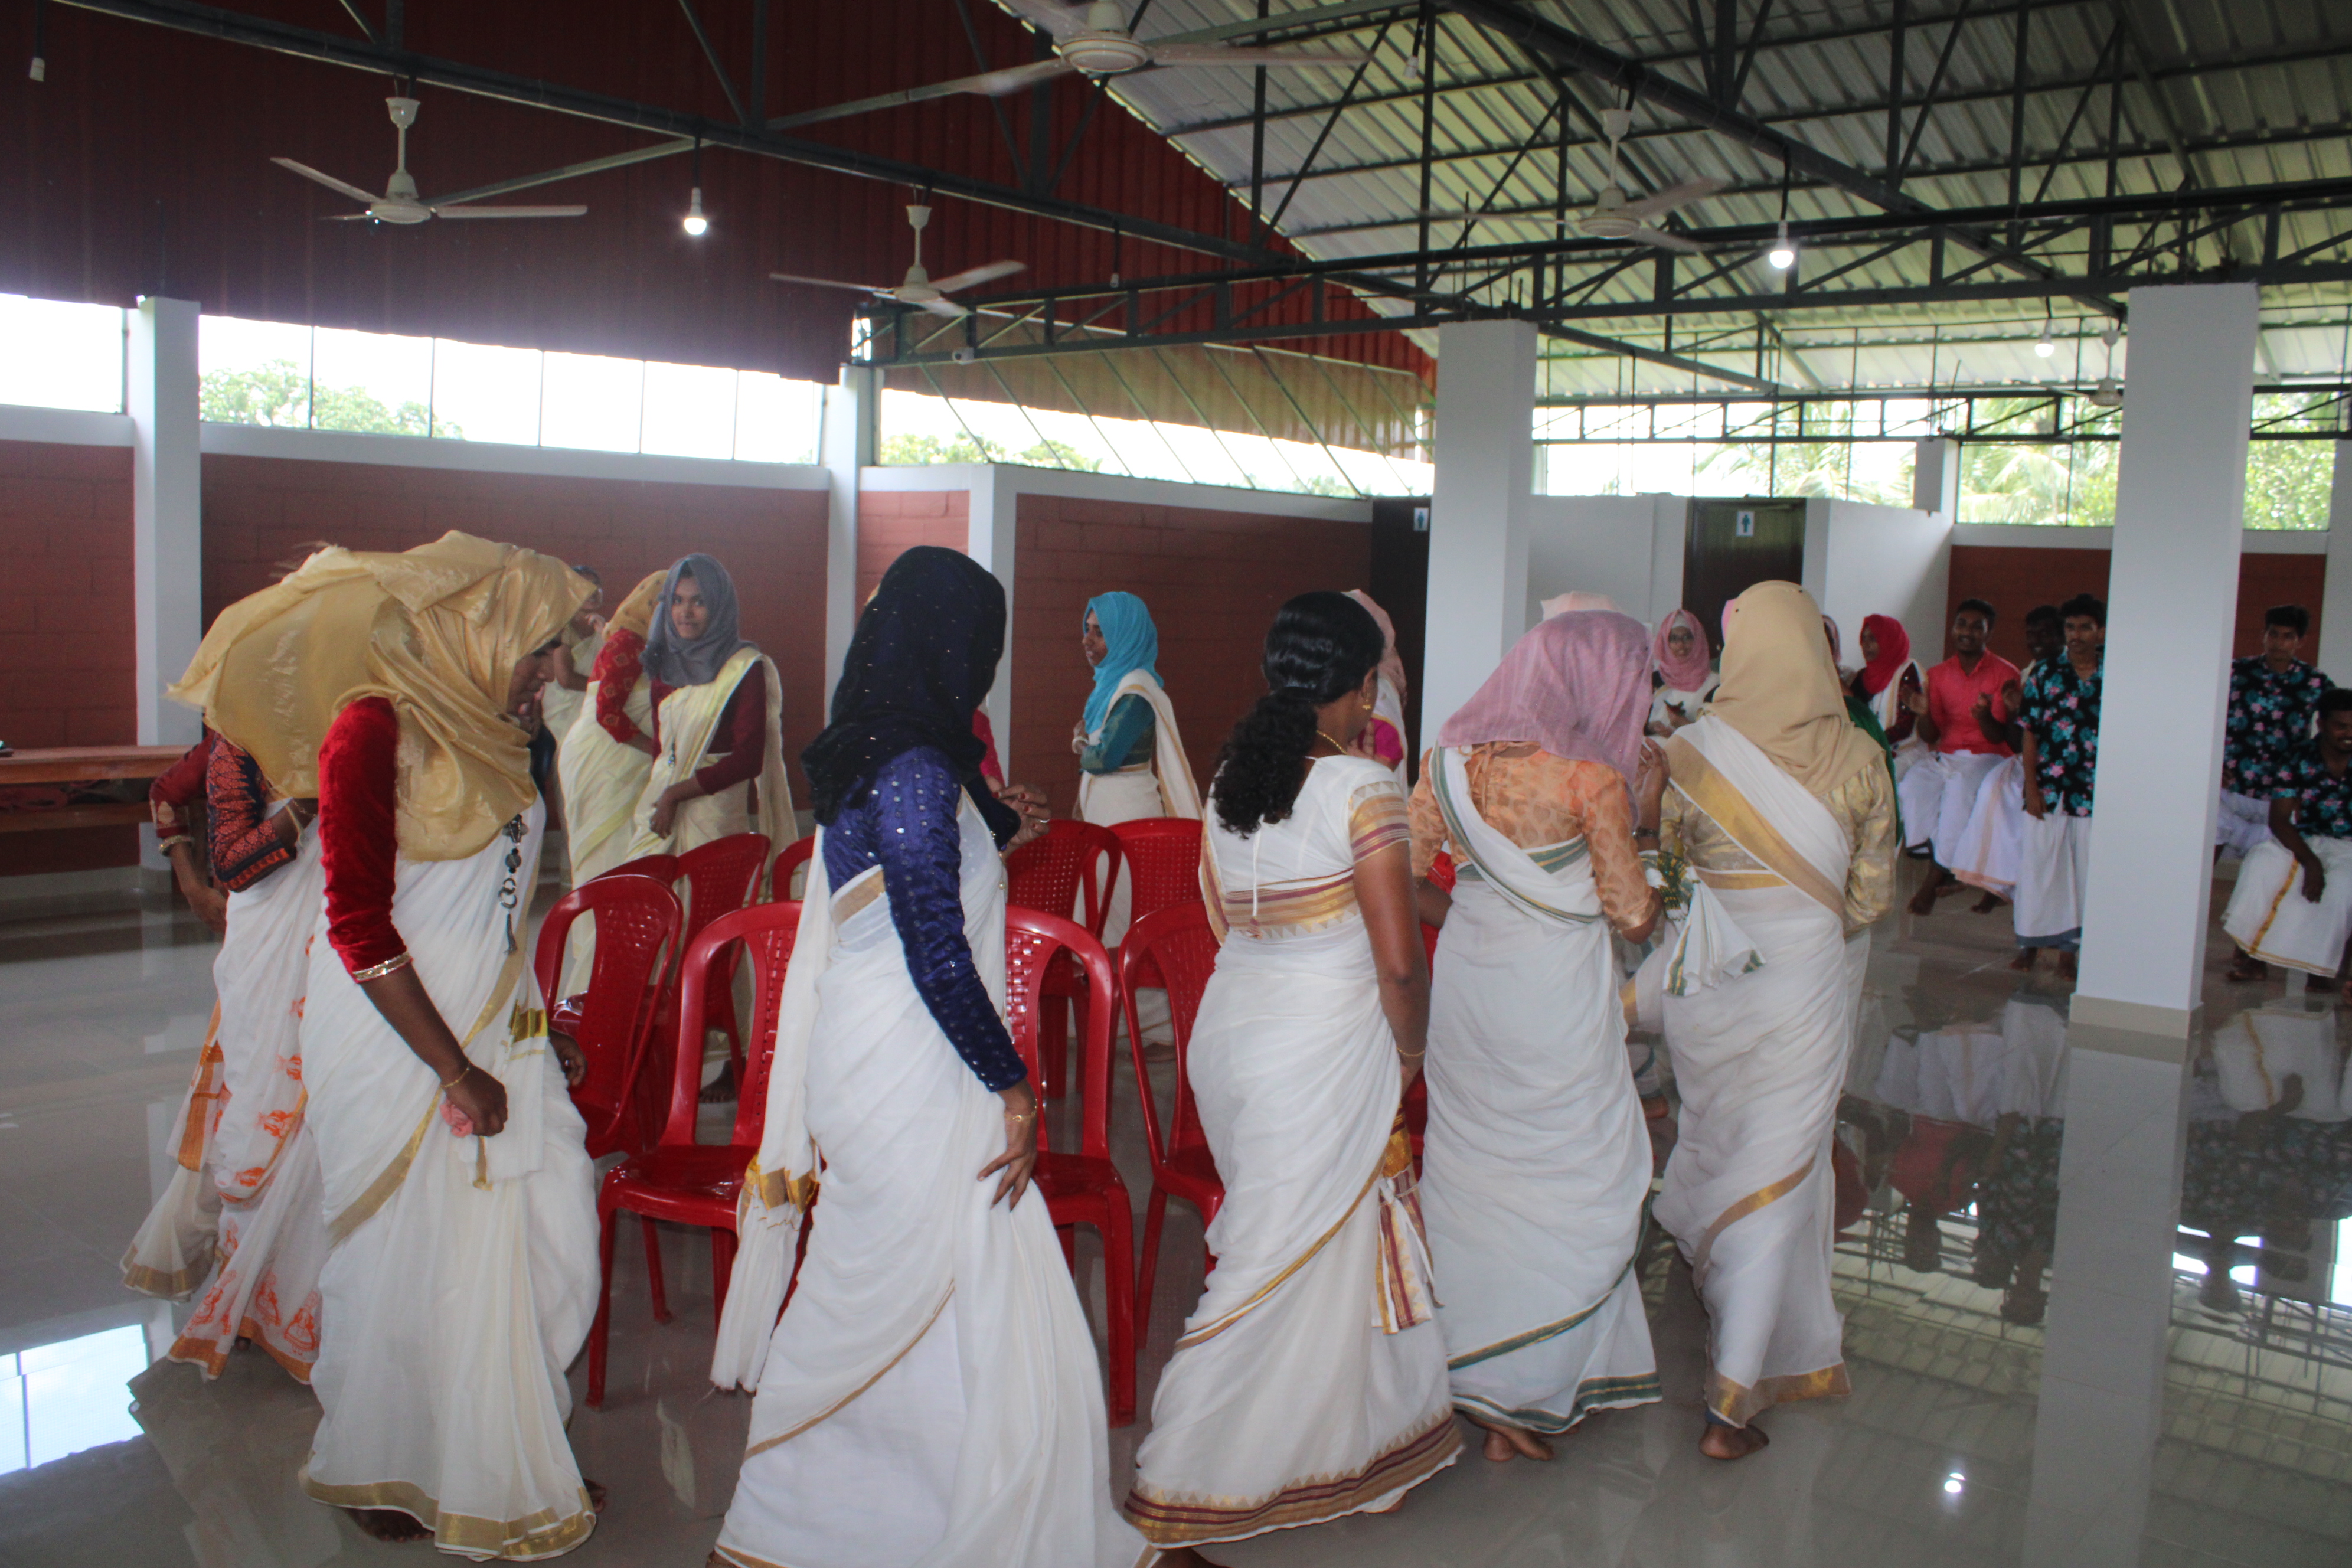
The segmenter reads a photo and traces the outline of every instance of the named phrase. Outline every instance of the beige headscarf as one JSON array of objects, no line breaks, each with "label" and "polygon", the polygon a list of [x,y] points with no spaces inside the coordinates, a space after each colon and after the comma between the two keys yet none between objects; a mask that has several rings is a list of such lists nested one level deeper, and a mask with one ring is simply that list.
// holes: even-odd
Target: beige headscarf
[{"label": "beige headscarf", "polygon": [[1767,582],[1751,586],[1727,607],[1720,683],[1707,710],[1768,753],[1781,769],[1815,795],[1825,795],[1867,766],[1884,766],[1883,753],[1874,742],[1851,721],[1822,630],[1822,614],[1810,595],[1795,583]]},{"label": "beige headscarf", "polygon": [[335,717],[352,701],[373,696],[390,700],[401,722],[396,833],[401,854],[418,860],[461,859],[480,850],[532,797],[527,736],[503,711],[515,662],[555,638],[593,589],[592,584],[552,557],[452,531],[435,542],[399,553],[321,550],[284,580],[230,606],[216,619],[172,698],[204,710],[208,724],[252,754],[278,795],[302,797],[318,794],[318,752]]},{"label": "beige headscarf", "polygon": [[643,640],[649,635],[652,618],[668,574],[666,568],[652,572],[637,584],[608,619],[608,631],[627,631]]}]

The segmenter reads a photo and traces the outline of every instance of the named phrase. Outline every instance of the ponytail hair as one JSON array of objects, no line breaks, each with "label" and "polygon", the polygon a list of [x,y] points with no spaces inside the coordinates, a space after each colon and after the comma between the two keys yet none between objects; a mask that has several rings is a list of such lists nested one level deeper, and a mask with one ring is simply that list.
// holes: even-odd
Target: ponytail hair
[{"label": "ponytail hair", "polygon": [[1269,690],[1235,726],[1224,745],[1211,792],[1216,816],[1228,829],[1244,836],[1288,816],[1305,780],[1305,763],[1317,740],[1316,710],[1359,689],[1385,653],[1386,638],[1372,616],[1352,598],[1334,591],[1314,591],[1296,596],[1281,606],[1266,637],[1262,668]]}]

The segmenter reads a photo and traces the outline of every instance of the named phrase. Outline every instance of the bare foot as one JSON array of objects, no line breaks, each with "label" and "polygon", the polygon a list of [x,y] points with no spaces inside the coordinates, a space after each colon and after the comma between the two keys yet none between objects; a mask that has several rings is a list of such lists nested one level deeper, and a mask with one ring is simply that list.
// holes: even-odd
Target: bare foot
[{"label": "bare foot", "polygon": [[1487,1461],[1505,1464],[1517,1457],[1541,1462],[1554,1458],[1554,1451],[1549,1442],[1542,1436],[1527,1429],[1486,1421],[1475,1416],[1468,1416],[1472,1423],[1486,1433],[1483,1454]]},{"label": "bare foot", "polygon": [[2007,901],[1988,889],[1971,909],[1971,912],[1981,915],[1992,912]]},{"label": "bare foot", "polygon": [[1942,872],[1935,871],[1924,881],[1908,902],[1908,911],[1915,916],[1924,917],[1933,914],[1938,895]]},{"label": "bare foot", "polygon": [[701,1089],[698,1102],[706,1104],[730,1103],[735,1101],[738,1094],[733,1063],[730,1060],[718,1078]]},{"label": "bare foot", "polygon": [[1709,1420],[1700,1444],[1701,1453],[1709,1458],[1727,1461],[1743,1458],[1768,1446],[1769,1439],[1759,1428],[1752,1425],[1736,1427]]},{"label": "bare foot", "polygon": [[593,1511],[599,1515],[605,1511],[608,1496],[606,1489],[593,1479],[583,1479],[583,1485],[588,1494]]},{"label": "bare foot", "polygon": [[2021,948],[2007,965],[2011,970],[2022,973],[2032,971],[2039,950],[2032,948]]},{"label": "bare foot", "polygon": [[2256,982],[2266,978],[2268,971],[2267,964],[2242,952],[2225,972],[2225,980],[2234,984]]},{"label": "bare foot", "polygon": [[2074,982],[2078,976],[2078,955],[2072,952],[2062,952],[2059,956],[2057,971],[2058,978],[2065,982]]},{"label": "bare foot", "polygon": [[412,1515],[397,1510],[347,1510],[355,1525],[372,1539],[387,1543],[410,1543],[430,1540],[433,1533]]}]

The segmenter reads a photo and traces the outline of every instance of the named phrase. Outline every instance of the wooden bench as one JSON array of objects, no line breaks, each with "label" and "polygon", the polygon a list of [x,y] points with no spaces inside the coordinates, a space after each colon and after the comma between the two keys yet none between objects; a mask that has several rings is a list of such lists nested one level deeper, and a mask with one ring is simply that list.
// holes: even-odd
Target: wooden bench
[{"label": "wooden bench", "polygon": [[[21,749],[0,758],[0,788],[23,785],[64,784],[105,781],[152,780],[165,772],[185,753],[187,746],[128,746]],[[142,824],[150,820],[150,809],[144,799],[131,802],[72,805],[61,807],[0,812],[0,834],[49,831]]]}]

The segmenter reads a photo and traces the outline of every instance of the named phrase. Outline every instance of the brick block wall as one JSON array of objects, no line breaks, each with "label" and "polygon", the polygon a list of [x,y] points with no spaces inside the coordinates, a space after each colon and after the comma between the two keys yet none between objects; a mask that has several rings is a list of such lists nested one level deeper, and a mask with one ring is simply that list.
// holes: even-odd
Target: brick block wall
[{"label": "brick block wall", "polygon": [[[15,607],[0,623],[0,741],[19,748],[131,743],[137,741],[134,687],[131,467],[129,448],[0,440],[0,563]],[[109,827],[62,834],[0,834],[0,875],[87,869],[135,864],[138,830]]]},{"label": "brick block wall", "polygon": [[929,544],[967,552],[969,542],[970,491],[958,489],[929,491],[863,490],[858,499],[857,601],[861,607],[893,562],[908,549]]},{"label": "brick block wall", "polygon": [[693,484],[573,479],[215,455],[204,466],[205,617],[272,580],[277,564],[315,539],[365,550],[404,550],[455,529],[538,550],[596,568],[606,584],[609,608],[644,574],[698,549],[727,565],[742,605],[742,633],[773,658],[783,679],[782,742],[789,761],[820,726],[824,696],[824,590],[828,500],[824,493]]},{"label": "brick block wall", "polygon": [[1265,635],[1280,603],[1311,588],[1349,589],[1369,581],[1370,530],[1351,522],[1023,495],[1017,501],[1017,589],[1013,610],[1015,730],[1005,748],[1009,776],[1047,787],[1057,814],[1075,810],[1077,773],[1068,743],[1093,682],[1077,644],[1086,602],[1115,588],[1137,594],[1151,609],[1160,637],[1160,665],[1198,780],[1204,786],[1230,727],[1264,691],[1259,668]]},{"label": "brick block wall", "polygon": [[[1991,643],[1994,651],[2021,665],[2025,660],[2022,619],[2028,610],[2043,604],[2055,605],[2080,592],[2108,597],[2109,550],[2013,546],[1954,545],[1950,552],[1948,603],[1953,607],[1969,596],[1985,599],[2000,612]],[[2326,557],[2315,553],[2242,553],[2232,657],[2246,657],[2260,651],[2263,614],[2273,605],[2291,603],[2304,605],[2311,614],[2311,631],[2305,655],[2311,658],[2318,646]]]}]

